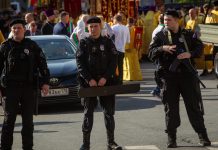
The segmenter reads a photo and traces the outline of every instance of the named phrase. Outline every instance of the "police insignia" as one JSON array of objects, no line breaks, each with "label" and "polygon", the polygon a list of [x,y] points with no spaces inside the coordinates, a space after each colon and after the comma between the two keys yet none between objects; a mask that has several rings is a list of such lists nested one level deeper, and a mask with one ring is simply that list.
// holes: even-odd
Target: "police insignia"
[{"label": "police insignia", "polygon": [[182,38],[180,36],[179,41],[179,42],[183,43],[184,42]]},{"label": "police insignia", "polygon": [[29,50],[28,49],[24,49],[24,53],[28,55],[29,55]]},{"label": "police insignia", "polygon": [[100,50],[103,51],[105,50],[104,45],[100,45]]}]

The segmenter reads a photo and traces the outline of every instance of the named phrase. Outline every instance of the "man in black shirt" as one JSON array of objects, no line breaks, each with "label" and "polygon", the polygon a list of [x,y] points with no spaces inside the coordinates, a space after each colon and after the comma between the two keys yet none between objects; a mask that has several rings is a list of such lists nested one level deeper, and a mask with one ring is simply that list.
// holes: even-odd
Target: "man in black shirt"
[{"label": "man in black shirt", "polygon": [[[158,32],[153,38],[149,48],[149,58],[154,61],[158,61],[160,66],[159,69],[163,83],[162,96],[162,101],[165,107],[166,131],[168,135],[168,147],[173,148],[177,147],[176,138],[176,129],[180,126],[179,105],[180,94],[182,95],[186,108],[190,122],[195,131],[199,136],[200,142],[203,146],[207,146],[212,145],[207,135],[207,132],[204,124],[202,100],[201,93],[198,79],[194,73],[190,71],[187,65],[191,66],[192,58],[197,57],[200,55],[203,47],[202,43],[192,31],[185,30],[180,28],[178,22],[179,15],[176,11],[172,10],[168,11],[164,14],[164,19],[165,27],[162,31]],[[175,62],[180,62],[179,64],[175,65],[174,61]]]},{"label": "man in black shirt", "polygon": [[45,12],[47,18],[47,22],[42,26],[41,31],[42,35],[53,35],[53,29],[55,25],[54,20],[55,22],[55,16],[53,10],[54,9],[49,9],[46,11]]},{"label": "man in black shirt", "polygon": [[37,81],[38,69],[40,73],[42,78],[41,83],[41,87],[42,93],[46,95],[49,89],[48,83],[49,77],[49,72],[46,61],[45,57],[40,47],[33,41],[29,39],[24,37],[25,29],[25,20],[14,20],[10,25],[12,34],[12,38],[7,40],[3,42],[0,48],[0,73],[1,77],[0,84],[0,92],[3,97],[4,120],[2,128],[1,137],[1,150],[12,150],[14,125],[19,108],[19,106],[21,110],[22,122],[22,140],[23,150],[32,150],[33,144],[33,120],[34,106],[36,102],[36,92],[38,87]]},{"label": "man in black shirt", "polygon": [[[90,87],[102,86],[115,85],[115,72],[117,64],[117,56],[118,54],[114,44],[109,38],[101,36],[101,22],[100,18],[96,17],[90,17],[87,22],[90,35],[91,36],[84,39],[81,39],[77,53],[77,56],[76,56],[79,74],[79,78],[80,84],[83,88]],[[100,96],[99,98],[100,104],[103,108],[105,124],[107,130],[108,146],[108,150],[122,150],[122,147],[115,143],[114,138],[115,123],[114,119],[115,107],[115,95],[110,95],[108,96]],[[84,99],[84,119],[82,128],[83,134],[83,144],[79,150],[90,150],[90,136],[93,124],[93,113],[95,108],[97,104],[97,97],[89,97]]]}]

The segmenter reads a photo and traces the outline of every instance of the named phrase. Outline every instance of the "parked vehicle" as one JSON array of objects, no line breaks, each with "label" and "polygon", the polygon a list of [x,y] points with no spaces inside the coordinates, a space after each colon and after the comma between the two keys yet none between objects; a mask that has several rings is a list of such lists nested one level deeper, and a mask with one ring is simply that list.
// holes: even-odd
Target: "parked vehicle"
[{"label": "parked vehicle", "polygon": [[45,96],[43,95],[39,92],[38,97],[39,95],[39,104],[52,103],[56,103],[73,102],[78,103],[80,102],[80,98],[78,97],[78,93],[79,85],[77,81],[77,77],[78,73],[77,68],[75,56],[76,52],[76,46],[71,41],[68,37],[60,35],[44,35],[42,36],[32,36],[28,37],[30,38],[36,42],[42,49],[46,57],[50,74],[50,79],[49,83],[50,87],[49,94]]}]

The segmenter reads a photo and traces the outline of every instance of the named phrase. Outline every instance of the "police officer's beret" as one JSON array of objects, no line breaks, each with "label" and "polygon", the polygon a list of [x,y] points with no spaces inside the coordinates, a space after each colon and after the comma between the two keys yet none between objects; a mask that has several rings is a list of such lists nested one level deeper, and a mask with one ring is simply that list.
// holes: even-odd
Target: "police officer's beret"
[{"label": "police officer's beret", "polygon": [[93,16],[91,17],[87,20],[87,24],[94,23],[101,23],[101,19],[99,17]]},{"label": "police officer's beret", "polygon": [[179,15],[177,11],[175,10],[168,10],[163,14],[167,16],[168,15],[169,15],[175,18],[179,18]]},{"label": "police officer's beret", "polygon": [[20,19],[14,19],[16,20],[12,20],[9,26],[11,27],[16,24],[22,24],[24,27],[26,23],[24,20]]},{"label": "police officer's beret", "polygon": [[214,6],[218,6],[218,0],[216,0],[215,2],[214,0],[214,4],[213,2]]}]

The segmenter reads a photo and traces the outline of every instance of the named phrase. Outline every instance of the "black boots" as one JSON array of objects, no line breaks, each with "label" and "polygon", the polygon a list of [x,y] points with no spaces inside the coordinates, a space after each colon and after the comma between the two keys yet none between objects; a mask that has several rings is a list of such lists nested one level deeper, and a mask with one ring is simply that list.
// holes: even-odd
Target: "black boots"
[{"label": "black boots", "polygon": [[176,148],[177,147],[176,138],[176,132],[168,132],[168,138],[167,147],[170,148]]},{"label": "black boots", "polygon": [[117,144],[116,142],[111,142],[113,143],[109,143],[108,146],[108,150],[122,150],[122,147]]},{"label": "black boots", "polygon": [[211,142],[208,137],[207,133],[199,133],[198,136],[199,136],[200,144],[203,146],[211,146]]},{"label": "black boots", "polygon": [[[108,144],[107,146],[108,150],[122,150],[122,147],[118,145],[118,144],[114,142],[114,134],[110,132],[107,132]],[[80,148],[80,150],[90,150],[90,133],[83,133],[83,143]]]},{"label": "black boots", "polygon": [[114,140],[114,133],[109,131],[107,131],[108,147],[107,145],[108,149],[109,150],[122,150],[122,147],[117,144]]},{"label": "black boots", "polygon": [[[170,148],[175,148],[177,147],[176,138],[176,132],[168,132],[168,140],[167,147]],[[211,142],[208,137],[207,133],[199,133],[198,135],[200,140],[200,144],[203,146],[210,146],[211,144]]]},{"label": "black boots", "polygon": [[85,146],[87,145],[83,144],[82,145],[80,148],[80,150],[90,150],[90,146]]},{"label": "black boots", "polygon": [[81,147],[80,146],[80,150],[90,150],[90,133],[83,133],[83,143]]}]

